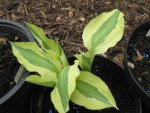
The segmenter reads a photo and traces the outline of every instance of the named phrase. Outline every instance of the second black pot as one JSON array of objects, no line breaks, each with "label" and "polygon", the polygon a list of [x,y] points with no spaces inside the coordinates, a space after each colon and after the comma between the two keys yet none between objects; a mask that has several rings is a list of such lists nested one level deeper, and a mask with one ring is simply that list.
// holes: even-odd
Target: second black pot
[{"label": "second black pot", "polygon": [[[99,111],[96,111],[88,110],[80,106],[78,106],[70,102],[70,109],[69,113],[142,113],[141,103],[140,100],[133,91],[129,87],[123,79],[124,75],[124,71],[118,66],[114,63],[105,58],[98,56],[96,56],[94,60],[92,68],[92,72],[104,80],[110,89],[116,101],[117,105],[119,108],[119,110],[113,109],[115,108],[110,108]],[[30,113],[57,113],[57,112],[54,108],[53,104],[51,103],[50,96],[50,91],[52,91],[52,89],[39,86],[37,86],[34,90],[32,95],[31,104],[31,109]],[[71,58],[68,60],[72,63],[74,60],[74,58]]]},{"label": "second black pot", "polygon": [[[144,66],[146,65],[142,62],[144,62],[149,58],[143,58],[141,61],[139,58],[139,61],[135,61],[137,56],[137,50],[143,57],[143,50],[146,50],[146,45],[150,50],[149,46],[150,44],[150,38],[146,37],[147,32],[150,30],[150,22],[145,22],[147,23],[142,24],[134,30],[134,31],[129,39],[126,49],[125,60],[124,65],[125,67],[126,77],[130,84],[144,103],[150,108],[150,93],[148,93],[142,84],[143,78],[142,71],[147,69],[148,71],[149,69],[150,68]],[[141,77],[139,80],[138,77]],[[139,54],[138,57],[140,58]],[[148,75],[149,77],[150,77],[150,75]],[[149,81],[146,82],[149,83]],[[147,40],[148,38],[149,40]],[[150,78],[148,79],[150,80]]]}]

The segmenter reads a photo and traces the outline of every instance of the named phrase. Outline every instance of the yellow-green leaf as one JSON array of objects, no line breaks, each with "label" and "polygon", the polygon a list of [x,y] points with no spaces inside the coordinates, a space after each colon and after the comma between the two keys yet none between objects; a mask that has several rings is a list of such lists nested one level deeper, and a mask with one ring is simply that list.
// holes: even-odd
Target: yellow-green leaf
[{"label": "yellow-green leaf", "polygon": [[78,59],[79,63],[80,66],[82,70],[86,71],[90,71],[91,69],[91,64],[92,66],[93,57],[92,59],[88,52],[84,53],[83,52],[79,54],[77,54],[74,56]]},{"label": "yellow-green leaf", "polygon": [[35,25],[29,23],[25,23],[29,30],[30,30],[34,37],[40,45],[49,55],[59,59],[61,62],[63,66],[69,65],[68,64],[68,62],[66,56],[63,51],[59,44],[53,40],[46,37],[44,32],[43,29]]},{"label": "yellow-green leaf", "polygon": [[56,86],[53,91],[51,93],[51,100],[54,105],[55,109],[58,109],[56,110],[60,113],[66,113],[68,110],[69,112],[69,108],[68,104],[65,112],[64,110],[64,109],[62,105],[60,94],[59,95],[58,89]]},{"label": "yellow-green leaf", "polygon": [[12,47],[13,53],[17,58],[20,64],[22,64],[28,71],[32,72],[36,72],[40,74],[40,75],[44,75],[44,74],[53,72],[58,73],[61,69],[62,67],[60,61],[54,58],[52,58],[40,49],[36,43],[34,42],[14,42],[16,43],[11,43]]},{"label": "yellow-green leaf", "polygon": [[[58,78],[58,79],[55,90],[51,93],[52,99],[52,101],[56,109],[61,113],[63,109],[63,112],[67,112],[68,110],[68,105],[70,97],[74,90],[76,86],[76,79],[79,75],[80,71],[79,73],[78,64],[79,64],[78,61],[75,61],[75,64],[71,66],[67,66],[63,68],[63,70],[59,73]],[[56,102],[57,100],[61,103]],[[55,99],[54,97],[55,94]]]},{"label": "yellow-green leaf", "polygon": [[31,75],[26,78],[26,81],[31,83],[43,86],[48,87],[54,87],[55,86],[57,81],[57,77],[56,73],[48,73],[42,76],[36,75]]},{"label": "yellow-green leaf", "polygon": [[27,23],[25,23],[25,24],[29,30],[30,30],[34,37],[37,41],[42,47],[44,49],[48,50],[55,46],[55,42],[53,40],[49,39],[46,37],[44,32],[43,29],[33,24]]},{"label": "yellow-green leaf", "polygon": [[115,99],[114,99],[112,94],[109,89],[107,85],[98,77],[89,72],[83,71],[82,71],[77,79],[77,81],[76,88],[71,97],[71,101],[81,106],[83,106],[88,109],[94,110],[98,110],[110,107],[114,107],[118,109],[116,105]]},{"label": "yellow-green leaf", "polygon": [[122,12],[121,12],[117,9],[114,10],[110,12],[104,13],[103,13],[92,20],[87,24],[83,32],[82,38],[83,38],[84,45],[86,46],[89,51],[91,55],[101,54],[106,52],[108,49],[109,48],[114,46],[122,37],[124,29],[124,20],[123,16],[124,16]]}]

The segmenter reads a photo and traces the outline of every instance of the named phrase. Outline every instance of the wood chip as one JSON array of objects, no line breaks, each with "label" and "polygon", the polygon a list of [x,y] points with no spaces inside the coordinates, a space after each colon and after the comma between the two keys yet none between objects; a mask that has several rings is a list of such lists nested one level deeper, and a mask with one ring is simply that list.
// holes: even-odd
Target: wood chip
[{"label": "wood chip", "polygon": [[47,18],[46,14],[44,12],[40,11],[40,12],[44,18]]},{"label": "wood chip", "polygon": [[29,14],[27,8],[26,4],[24,4],[24,7],[26,15],[28,15]]},{"label": "wood chip", "polygon": [[53,7],[55,10],[56,6],[57,5],[52,5],[52,9]]},{"label": "wood chip", "polygon": [[17,17],[13,12],[11,15],[11,19],[16,20],[17,18]]},{"label": "wood chip", "polygon": [[79,18],[79,20],[80,21],[84,22],[86,20],[84,19],[86,18],[83,17]]},{"label": "wood chip", "polygon": [[129,62],[127,63],[129,67],[134,68],[135,68],[134,64],[131,62]]},{"label": "wood chip", "polygon": [[57,16],[59,17],[56,17],[56,20],[54,21],[59,22],[61,21],[61,17]]},{"label": "wood chip", "polygon": [[136,53],[137,54],[133,56],[133,60],[136,61],[140,61],[144,58],[142,54],[141,56],[141,54],[137,49]]},{"label": "wood chip", "polygon": [[70,10],[68,15],[70,18],[74,16],[72,9],[71,12]]},{"label": "wood chip", "polygon": [[109,1],[104,3],[108,5],[112,3]]}]

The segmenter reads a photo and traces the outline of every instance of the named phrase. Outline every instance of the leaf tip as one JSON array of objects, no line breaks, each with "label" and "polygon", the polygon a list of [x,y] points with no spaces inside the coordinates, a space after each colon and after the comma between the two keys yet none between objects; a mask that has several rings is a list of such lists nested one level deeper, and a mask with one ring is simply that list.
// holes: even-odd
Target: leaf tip
[{"label": "leaf tip", "polygon": [[113,107],[118,110],[119,110],[118,105],[117,107],[116,102],[110,102],[109,100],[109,102],[112,106]]},{"label": "leaf tip", "polygon": [[123,17],[124,15],[125,14],[118,9],[114,9],[115,12],[119,12]]},{"label": "leaf tip", "polygon": [[118,111],[119,109],[117,105],[116,105],[113,107],[116,108]]}]

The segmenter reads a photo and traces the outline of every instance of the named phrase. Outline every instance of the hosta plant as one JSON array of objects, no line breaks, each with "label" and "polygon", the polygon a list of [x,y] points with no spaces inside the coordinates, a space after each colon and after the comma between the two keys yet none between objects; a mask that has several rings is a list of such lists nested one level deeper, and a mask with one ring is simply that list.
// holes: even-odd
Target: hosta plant
[{"label": "hosta plant", "polygon": [[105,53],[107,49],[114,46],[122,37],[124,28],[124,24],[123,13],[116,9],[109,12],[103,13],[92,20],[88,23],[84,29],[82,36],[85,47],[89,50],[87,52],[75,55],[76,59],[73,65],[69,65],[66,57],[62,49],[58,43],[51,39],[46,37],[42,29],[32,24],[26,23],[26,25],[32,33],[36,40],[36,42],[11,42],[13,53],[17,58],[20,64],[22,64],[28,71],[32,72],[36,72],[38,74],[27,76],[26,81],[36,84],[48,87],[54,88],[52,92],[50,92],[51,100],[54,105],[55,109],[60,113],[66,113],[69,109],[69,101],[71,101],[78,105],[83,106],[88,109],[94,110],[98,110],[110,107],[114,107],[118,109],[114,98],[111,92],[106,84],[98,77],[90,72],[92,63],[95,55]]}]

